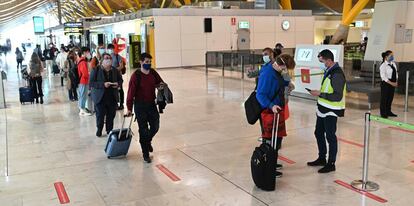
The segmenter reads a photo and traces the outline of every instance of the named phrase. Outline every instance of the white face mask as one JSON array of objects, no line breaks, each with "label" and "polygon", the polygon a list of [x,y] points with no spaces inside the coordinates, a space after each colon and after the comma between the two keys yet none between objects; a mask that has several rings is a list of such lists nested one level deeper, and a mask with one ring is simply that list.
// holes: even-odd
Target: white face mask
[{"label": "white face mask", "polygon": [[85,56],[87,58],[85,59],[89,59],[88,60],[92,58],[91,54],[89,53]]},{"label": "white face mask", "polygon": [[111,68],[112,63],[110,59],[105,59],[102,61],[102,65],[106,68]]},{"label": "white face mask", "polygon": [[263,56],[263,60],[265,64],[266,62],[266,64],[270,62],[271,60],[270,61],[270,56],[266,55],[267,56]]},{"label": "white face mask", "polygon": [[113,50],[111,49],[110,48],[107,52],[109,53],[107,54],[113,54]]}]

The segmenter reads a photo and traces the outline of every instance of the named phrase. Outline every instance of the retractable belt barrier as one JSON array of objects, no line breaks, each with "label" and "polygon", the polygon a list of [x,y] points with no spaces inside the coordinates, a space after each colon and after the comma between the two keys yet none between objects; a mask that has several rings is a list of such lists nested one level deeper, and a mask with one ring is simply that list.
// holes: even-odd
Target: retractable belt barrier
[{"label": "retractable belt barrier", "polygon": [[355,180],[351,183],[352,187],[359,190],[366,191],[375,191],[379,189],[379,185],[377,183],[370,181],[368,181],[368,171],[369,151],[370,126],[371,121],[373,121],[392,126],[397,127],[404,129],[413,130],[414,132],[414,125],[413,125],[406,123],[399,122],[387,119],[378,116],[372,115],[368,111],[365,115],[364,149],[363,158],[363,169],[362,180]]}]

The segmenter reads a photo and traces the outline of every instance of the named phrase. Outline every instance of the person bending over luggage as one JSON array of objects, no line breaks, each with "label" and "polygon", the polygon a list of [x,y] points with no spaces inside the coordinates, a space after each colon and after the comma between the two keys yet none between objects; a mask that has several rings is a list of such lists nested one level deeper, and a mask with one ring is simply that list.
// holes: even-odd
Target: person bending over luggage
[{"label": "person bending over luggage", "polygon": [[117,104],[119,100],[118,92],[118,88],[122,83],[122,78],[116,68],[112,67],[112,58],[110,54],[103,54],[103,59],[102,64],[97,66],[96,69],[93,69],[90,76],[89,83],[91,90],[91,98],[95,104],[96,112],[96,121],[97,129],[96,136],[101,138],[104,124],[106,121],[106,131],[108,135],[113,128],[113,122],[116,114]]},{"label": "person bending over luggage", "polygon": [[40,99],[40,103],[43,104],[43,99],[42,82],[42,78],[41,73],[43,69],[42,63],[40,57],[35,53],[33,53],[30,60],[29,67],[30,85],[33,91],[33,94],[37,104],[39,103],[39,97]]},{"label": "person bending over luggage", "polygon": [[146,53],[142,53],[140,61],[141,65],[141,69],[139,69],[131,75],[127,97],[127,116],[131,115],[133,106],[134,104],[134,111],[138,122],[139,130],[140,142],[144,160],[144,161],[151,164],[151,159],[148,153],[153,152],[152,141],[153,138],[159,130],[159,114],[155,102],[156,96],[154,90],[164,83],[161,77],[155,70],[151,68],[151,64],[152,56]]},{"label": "person bending over luggage", "polygon": [[[265,48],[263,51],[263,58],[264,64],[261,69],[259,74],[256,97],[263,109],[260,121],[262,129],[262,140],[270,143],[271,139],[273,122],[273,117],[274,113],[279,113],[279,125],[276,136],[277,136],[277,144],[276,155],[280,149],[283,137],[286,136],[286,131],[283,108],[285,103],[284,100],[284,91],[286,86],[287,86],[283,78],[280,73],[275,70],[272,66],[275,60],[272,48]],[[281,177],[283,173],[276,171],[276,177]],[[278,165],[276,166],[280,168],[282,166]]]}]

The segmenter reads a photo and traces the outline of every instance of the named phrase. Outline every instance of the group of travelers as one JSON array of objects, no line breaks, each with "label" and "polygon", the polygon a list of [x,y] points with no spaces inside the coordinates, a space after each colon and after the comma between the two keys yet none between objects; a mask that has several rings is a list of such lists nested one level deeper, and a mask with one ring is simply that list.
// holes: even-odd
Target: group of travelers
[{"label": "group of travelers", "polygon": [[61,85],[63,86],[65,81],[68,94],[69,100],[74,102],[78,100],[79,116],[92,116],[95,112],[96,120],[96,137],[102,137],[104,128],[107,135],[114,129],[114,120],[118,110],[124,110],[124,103],[126,99],[127,110],[124,115],[129,116],[134,112],[139,128],[140,142],[144,161],[150,163],[151,161],[150,153],[154,151],[152,144],[152,140],[159,129],[159,114],[165,106],[159,106],[159,110],[157,109],[156,100],[160,96],[155,94],[156,89],[163,91],[164,87],[168,87],[157,72],[152,67],[152,55],[145,53],[141,54],[140,61],[142,67],[132,74],[129,84],[129,89],[126,97],[122,86],[124,81],[123,75],[126,74],[126,62],[124,58],[115,52],[115,45],[109,44],[105,47],[102,45],[98,46],[94,55],[88,47],[74,47],[61,45],[60,51],[56,50],[54,45],[50,44],[48,48],[42,52],[39,44],[34,50],[29,65],[30,84],[38,104],[38,97],[43,105],[42,78],[42,74],[44,70],[49,71],[55,65],[59,68],[61,76]]},{"label": "group of travelers", "polygon": [[[278,131],[275,135],[275,150],[276,156],[281,148],[283,139],[287,136],[286,127],[286,121],[289,117],[288,97],[295,87],[292,81],[292,72],[296,65],[293,57],[287,54],[282,53],[283,46],[278,43],[274,49],[268,48],[263,49],[263,61],[264,63],[259,71],[255,70],[249,71],[248,77],[257,77],[256,94],[256,98],[262,108],[262,111],[259,119],[262,133],[260,140],[271,145],[272,131]],[[344,117],[345,107],[346,83],[344,72],[334,60],[334,56],[332,52],[326,49],[321,51],[318,56],[320,63],[323,64],[323,76],[321,90],[309,90],[310,94],[318,99],[317,104],[315,134],[319,151],[318,158],[314,161],[306,163],[309,166],[320,166],[319,173],[328,173],[336,170],[335,165],[337,153],[337,139],[336,135],[337,123],[337,117]],[[281,177],[283,174],[279,171],[284,167],[278,163],[276,158],[276,177]],[[274,113],[279,116],[279,120],[278,124],[273,124],[275,120]],[[329,146],[329,153],[326,146],[327,142]],[[329,154],[328,159],[326,159],[327,153]],[[278,128],[271,128],[276,125]]]}]

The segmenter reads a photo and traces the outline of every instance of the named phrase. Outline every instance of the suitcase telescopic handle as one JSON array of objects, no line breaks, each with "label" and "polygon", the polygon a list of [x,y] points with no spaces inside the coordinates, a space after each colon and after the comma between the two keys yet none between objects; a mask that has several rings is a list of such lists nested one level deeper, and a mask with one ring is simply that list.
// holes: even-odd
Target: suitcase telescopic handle
[{"label": "suitcase telescopic handle", "polygon": [[276,150],[276,136],[278,132],[279,126],[280,114],[278,113],[274,113],[273,124],[272,132],[272,136],[271,143],[274,150]]},{"label": "suitcase telescopic handle", "polygon": [[128,115],[124,115],[123,118],[124,116],[122,124],[120,132],[121,130],[121,132],[123,131],[126,118],[130,117],[131,118],[127,132],[127,136],[125,137],[128,137],[130,133],[131,129],[131,127],[134,117],[133,119],[134,115],[135,114],[132,114]]}]

